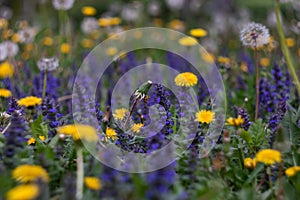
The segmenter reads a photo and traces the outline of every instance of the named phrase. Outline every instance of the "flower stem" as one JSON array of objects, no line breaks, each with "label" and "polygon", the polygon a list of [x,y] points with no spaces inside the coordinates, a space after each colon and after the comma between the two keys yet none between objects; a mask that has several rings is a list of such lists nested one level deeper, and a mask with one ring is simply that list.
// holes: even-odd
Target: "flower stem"
[{"label": "flower stem", "polygon": [[286,63],[288,67],[288,69],[293,79],[295,86],[297,90],[298,94],[300,94],[300,83],[295,70],[290,53],[288,48],[285,42],[286,41],[283,29],[282,22],[280,18],[280,5],[278,0],[276,0],[275,7],[275,11],[277,23],[277,27],[280,40],[280,42],[284,57],[285,57]]},{"label": "flower stem", "polygon": [[47,72],[45,69],[44,74],[43,84],[42,99],[44,99],[45,98],[47,85]]},{"label": "flower stem", "polygon": [[257,49],[254,50],[255,58],[256,74],[256,94],[255,109],[255,121],[257,120],[259,111],[259,73],[258,58],[258,53]]},{"label": "flower stem", "polygon": [[76,150],[77,156],[76,162],[77,164],[77,172],[76,189],[76,200],[82,200],[83,196],[83,188],[84,170],[84,166],[83,159],[82,148],[81,146],[77,146]]}]

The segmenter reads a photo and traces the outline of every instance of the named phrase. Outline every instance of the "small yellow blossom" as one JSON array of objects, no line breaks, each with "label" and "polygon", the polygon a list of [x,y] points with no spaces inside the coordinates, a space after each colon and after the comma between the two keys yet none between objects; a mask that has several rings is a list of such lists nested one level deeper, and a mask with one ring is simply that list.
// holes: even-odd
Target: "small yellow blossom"
[{"label": "small yellow blossom", "polygon": [[266,165],[272,165],[276,163],[280,163],[281,161],[281,153],[279,151],[271,149],[264,149],[260,151],[256,154],[256,156],[257,162],[261,162],[265,164]]},{"label": "small yellow blossom", "polygon": [[218,60],[218,62],[222,64],[226,64],[230,62],[230,59],[227,57],[219,56],[217,60]]},{"label": "small yellow blossom", "polygon": [[196,113],[196,121],[201,122],[199,123],[204,123],[208,124],[212,122],[214,120],[215,114],[215,113],[209,110],[202,110]]},{"label": "small yellow blossom", "polygon": [[67,43],[63,43],[62,45],[61,43],[60,49],[61,53],[66,54],[68,54],[70,52],[71,48],[69,44]]},{"label": "small yellow blossom", "polygon": [[168,26],[171,30],[172,29],[180,31],[183,31],[185,29],[185,25],[183,21],[176,19],[172,20],[168,25]]},{"label": "small yellow blossom", "polygon": [[20,185],[13,188],[6,193],[6,200],[31,200],[36,199],[39,194],[39,187],[35,184],[23,184],[25,185]]},{"label": "small yellow blossom", "polygon": [[29,43],[24,46],[25,51],[30,52],[35,48],[35,45],[33,43]]},{"label": "small yellow blossom", "polygon": [[201,28],[197,28],[195,29],[191,29],[190,31],[190,35],[194,36],[195,37],[203,37],[207,35],[207,31]]},{"label": "small yellow blossom", "polygon": [[253,159],[248,157],[249,158],[245,158],[244,161],[244,167],[248,169],[254,169],[256,166],[256,158]]},{"label": "small yellow blossom", "polygon": [[116,55],[118,51],[117,48],[113,47],[110,47],[106,49],[106,55],[111,56],[112,56]]},{"label": "small yellow blossom", "polygon": [[27,143],[28,145],[35,144],[36,141],[35,138],[31,137],[32,138],[28,139]]},{"label": "small yellow blossom", "polygon": [[238,118],[233,118],[231,117],[227,119],[227,122],[229,125],[238,127],[242,125],[244,123],[244,119],[240,116],[242,115],[238,115]]},{"label": "small yellow blossom", "polygon": [[292,38],[286,38],[286,45],[289,47],[293,47],[295,44],[295,40]]},{"label": "small yellow blossom", "polygon": [[112,128],[108,127],[106,129],[106,139],[105,137],[106,141],[110,138],[110,139],[114,140],[118,139],[117,133],[112,129]]},{"label": "small yellow blossom", "polygon": [[48,46],[52,46],[53,44],[53,39],[50,37],[44,37],[43,40],[43,45]]},{"label": "small yellow blossom", "polygon": [[289,167],[289,168],[285,170],[285,174],[289,177],[295,176],[298,171],[299,173],[300,169],[300,166],[292,166],[294,167]]},{"label": "small yellow blossom", "polygon": [[14,68],[12,64],[10,62],[6,61],[0,64],[0,78],[11,78],[13,76],[14,72]]},{"label": "small yellow blossom", "polygon": [[42,142],[43,141],[45,140],[45,136],[40,135],[39,138]]},{"label": "small yellow blossom", "polygon": [[7,19],[3,18],[0,18],[0,29],[3,29],[4,27],[4,29],[8,27],[8,23]]},{"label": "small yellow blossom", "polygon": [[187,36],[185,37],[184,37],[178,40],[180,41],[178,41],[182,46],[186,46],[189,47],[197,45],[198,43],[196,39],[192,37]]},{"label": "small yellow blossom", "polygon": [[118,120],[123,120],[126,115],[126,114],[128,111],[128,110],[124,108],[119,108],[121,109],[116,109],[114,114],[113,115],[114,118]]},{"label": "small yellow blossom", "polygon": [[38,105],[40,105],[42,103],[42,99],[34,96],[29,96],[24,98],[23,98],[18,101],[18,103],[20,106],[31,107]]},{"label": "small yellow blossom", "polygon": [[134,124],[131,128],[132,131],[136,133],[139,133],[141,128],[145,125],[141,123],[137,123],[139,124]]},{"label": "small yellow blossom", "polygon": [[94,7],[90,6],[86,6],[82,7],[81,11],[83,15],[87,16],[91,16],[95,15],[97,11]]},{"label": "small yellow blossom", "polygon": [[50,181],[49,180],[49,176],[46,170],[41,167],[42,166],[34,165],[30,165],[24,164],[26,165],[21,165],[15,168],[12,173],[12,177],[17,181],[24,183],[28,182],[35,181],[38,179],[40,179],[46,182]]},{"label": "small yellow blossom", "polygon": [[92,48],[94,44],[93,40],[87,38],[83,38],[85,39],[82,39],[81,44],[83,48],[87,48],[88,49]]},{"label": "small yellow blossom", "polygon": [[268,67],[270,64],[270,59],[265,57],[263,58],[261,58],[260,61],[260,65],[263,67]]},{"label": "small yellow blossom", "polygon": [[69,124],[71,125],[67,125],[60,127],[57,128],[57,132],[60,134],[68,135],[72,136],[75,141],[77,141],[81,139],[92,142],[97,141],[98,139],[97,133],[95,128],[91,126],[87,125],[79,124]]},{"label": "small yellow blossom", "polygon": [[11,40],[16,43],[20,42],[19,41],[19,36],[16,32],[14,35],[13,33]]},{"label": "small yellow blossom", "polygon": [[243,72],[248,72],[248,67],[246,63],[244,62],[242,62],[240,67]]},{"label": "small yellow blossom", "polygon": [[201,49],[200,50],[201,58],[207,63],[212,64],[210,63],[214,63],[215,59],[215,56],[213,54],[206,52]]},{"label": "small yellow blossom", "polygon": [[177,86],[181,86],[190,87],[196,85],[198,83],[198,79],[196,75],[190,72],[179,73],[175,78],[174,81]]},{"label": "small yellow blossom", "polygon": [[87,188],[94,190],[100,190],[101,188],[101,183],[99,179],[95,177],[85,177],[84,181]]},{"label": "small yellow blossom", "polygon": [[0,97],[8,98],[9,97],[12,95],[11,91],[3,88],[0,88]]}]

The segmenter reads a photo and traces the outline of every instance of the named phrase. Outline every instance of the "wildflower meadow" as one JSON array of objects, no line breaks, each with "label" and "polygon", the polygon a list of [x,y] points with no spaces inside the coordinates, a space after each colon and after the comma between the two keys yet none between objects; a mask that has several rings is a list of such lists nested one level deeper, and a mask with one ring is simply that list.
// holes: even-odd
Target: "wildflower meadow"
[{"label": "wildflower meadow", "polygon": [[188,200],[298,200],[300,196],[300,0],[292,0],[125,0],[1,0],[0,5],[0,198],[8,200]]}]

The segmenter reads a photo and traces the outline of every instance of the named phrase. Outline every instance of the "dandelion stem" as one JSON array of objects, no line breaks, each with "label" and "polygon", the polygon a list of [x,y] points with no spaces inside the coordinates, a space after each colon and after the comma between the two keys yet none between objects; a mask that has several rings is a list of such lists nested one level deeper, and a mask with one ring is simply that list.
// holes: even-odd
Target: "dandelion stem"
[{"label": "dandelion stem", "polygon": [[258,52],[256,48],[254,51],[255,56],[255,60],[256,76],[256,94],[255,109],[255,121],[257,120],[259,111],[259,73],[258,58]]},{"label": "dandelion stem", "polygon": [[288,48],[285,42],[286,41],[283,29],[282,22],[280,18],[280,5],[278,1],[279,0],[277,0],[275,4],[275,11],[277,23],[278,35],[279,33],[280,42],[283,54],[285,58],[288,69],[293,79],[295,86],[297,90],[298,94],[300,94],[300,83],[295,70],[290,53]]},{"label": "dandelion stem", "polygon": [[82,148],[81,146],[77,146],[76,150],[77,156],[76,162],[77,164],[77,174],[76,191],[76,200],[82,200],[83,196],[83,188],[84,170],[84,166],[83,159]]},{"label": "dandelion stem", "polygon": [[125,122],[124,127],[125,128],[126,128],[128,123],[130,120],[130,118],[133,112],[133,110],[137,103],[138,99],[138,98],[135,97],[134,101],[130,109],[129,115],[128,116]]},{"label": "dandelion stem", "polygon": [[43,85],[42,98],[43,100],[45,98],[47,85],[47,70],[45,70],[44,73]]}]

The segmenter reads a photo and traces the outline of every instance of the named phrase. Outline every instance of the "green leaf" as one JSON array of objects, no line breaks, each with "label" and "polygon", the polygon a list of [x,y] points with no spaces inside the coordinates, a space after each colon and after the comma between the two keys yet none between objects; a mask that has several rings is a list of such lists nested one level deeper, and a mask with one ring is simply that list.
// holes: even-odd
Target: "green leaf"
[{"label": "green leaf", "polygon": [[46,138],[48,135],[48,127],[43,121],[43,115],[38,115],[36,119],[36,120],[33,121],[30,125],[30,126],[32,133],[33,136],[37,137],[41,135],[45,136]]},{"label": "green leaf", "polygon": [[264,169],[264,165],[262,163],[258,163],[256,167],[249,176],[247,180],[246,180],[244,185],[246,185],[252,182],[255,177],[256,177],[258,173],[262,171]]},{"label": "green leaf", "polygon": [[248,133],[250,132],[248,132],[243,129],[241,135],[240,136],[244,141],[245,139],[246,143],[249,143],[247,144],[252,143],[252,138],[250,134]]},{"label": "green leaf", "polygon": [[292,144],[299,144],[300,138],[300,129],[296,124],[297,116],[299,113],[296,114],[296,112],[289,104],[288,109],[281,123],[282,124],[283,132],[288,139],[291,145]]},{"label": "green leaf", "polygon": [[252,139],[251,145],[252,144],[256,147],[260,147],[264,141],[264,136],[265,136],[264,132],[264,128],[263,124],[262,119],[258,119],[257,121],[252,124],[251,125],[248,131],[248,132],[250,135]]}]

